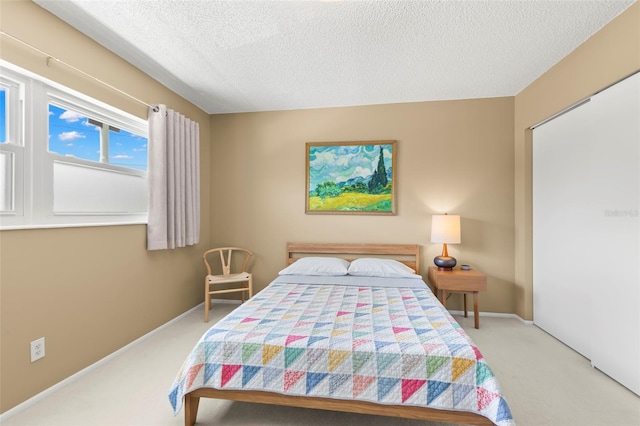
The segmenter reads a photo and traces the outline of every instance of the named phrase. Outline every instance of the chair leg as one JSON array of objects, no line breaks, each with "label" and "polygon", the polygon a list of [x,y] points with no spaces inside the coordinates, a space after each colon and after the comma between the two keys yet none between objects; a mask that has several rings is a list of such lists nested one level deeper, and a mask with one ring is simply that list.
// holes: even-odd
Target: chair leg
[{"label": "chair leg", "polygon": [[209,320],[210,300],[209,285],[207,280],[205,278],[205,301],[204,305],[205,313],[205,323],[208,323]]},{"label": "chair leg", "polygon": [[252,275],[249,276],[248,287],[249,291],[248,289],[249,298],[251,298],[253,294],[252,285]]}]

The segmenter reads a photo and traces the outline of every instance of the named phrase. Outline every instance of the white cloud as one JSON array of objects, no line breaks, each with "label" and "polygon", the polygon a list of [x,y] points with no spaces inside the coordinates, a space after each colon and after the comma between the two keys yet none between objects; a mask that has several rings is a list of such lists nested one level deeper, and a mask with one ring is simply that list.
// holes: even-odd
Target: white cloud
[{"label": "white cloud", "polygon": [[367,168],[364,168],[359,166],[354,170],[353,175],[354,176],[367,177],[372,175],[372,170]]},{"label": "white cloud", "polygon": [[326,164],[334,164],[335,162],[335,156],[334,152],[330,151],[325,151],[321,152],[316,152],[315,155],[315,159],[311,162],[313,166],[317,165],[319,167],[320,167]]},{"label": "white cloud", "polygon": [[87,137],[83,134],[79,132],[75,131],[72,131],[68,132],[63,132],[59,134],[58,135],[58,139],[62,141],[72,140],[85,138]]},{"label": "white cloud", "polygon": [[118,154],[120,155],[115,155],[110,158],[117,159],[130,159],[134,157],[124,154]]},{"label": "white cloud", "polygon": [[78,122],[81,119],[85,118],[84,116],[76,112],[67,110],[60,115],[60,119],[64,120],[68,123]]}]

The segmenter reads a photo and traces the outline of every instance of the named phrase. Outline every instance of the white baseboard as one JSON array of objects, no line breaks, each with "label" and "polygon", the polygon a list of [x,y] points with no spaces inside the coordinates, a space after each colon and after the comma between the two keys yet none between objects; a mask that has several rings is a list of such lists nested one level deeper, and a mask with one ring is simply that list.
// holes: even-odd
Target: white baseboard
[{"label": "white baseboard", "polygon": [[168,327],[188,315],[195,310],[203,307],[204,303],[202,303],[144,335],[132,342],[83,369],[63,380],[46,389],[0,415],[0,424],[21,411],[31,406],[63,387],[77,380],[83,376],[99,367],[105,363],[115,358],[135,346],[141,343],[160,331]]},{"label": "white baseboard", "polygon": [[212,304],[213,303],[226,304],[234,304],[239,305],[241,304],[241,300],[229,299],[211,299]]},{"label": "white baseboard", "polygon": [[[523,319],[519,316],[515,314],[507,313],[480,312],[479,313],[479,317],[490,317],[507,318],[511,318],[516,319],[527,325],[533,325],[533,321]],[[448,311],[452,315],[456,315],[460,316],[464,315],[464,311],[452,310]],[[474,311],[468,311],[468,317],[474,317]]]}]

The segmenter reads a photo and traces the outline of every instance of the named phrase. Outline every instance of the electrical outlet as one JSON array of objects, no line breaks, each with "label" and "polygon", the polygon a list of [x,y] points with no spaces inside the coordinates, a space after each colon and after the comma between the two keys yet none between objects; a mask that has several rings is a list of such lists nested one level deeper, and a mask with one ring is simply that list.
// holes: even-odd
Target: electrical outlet
[{"label": "electrical outlet", "polygon": [[45,339],[46,338],[42,337],[30,343],[31,351],[31,362],[34,362],[41,358],[45,357]]}]

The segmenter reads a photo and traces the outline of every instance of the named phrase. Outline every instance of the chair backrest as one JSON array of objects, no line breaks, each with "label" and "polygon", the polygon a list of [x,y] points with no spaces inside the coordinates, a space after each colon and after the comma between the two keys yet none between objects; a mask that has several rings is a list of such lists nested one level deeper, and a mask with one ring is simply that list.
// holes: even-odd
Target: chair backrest
[{"label": "chair backrest", "polygon": [[246,249],[237,247],[222,247],[208,250],[203,254],[203,258],[207,271],[207,275],[213,275],[213,269],[208,260],[208,256],[216,257],[214,253],[219,253],[220,262],[222,271],[222,275],[229,275],[231,272],[232,264],[232,260],[234,256],[234,253],[242,255],[244,259],[242,263],[242,267],[240,272],[246,272],[246,268],[249,261],[253,254],[252,252]]}]

